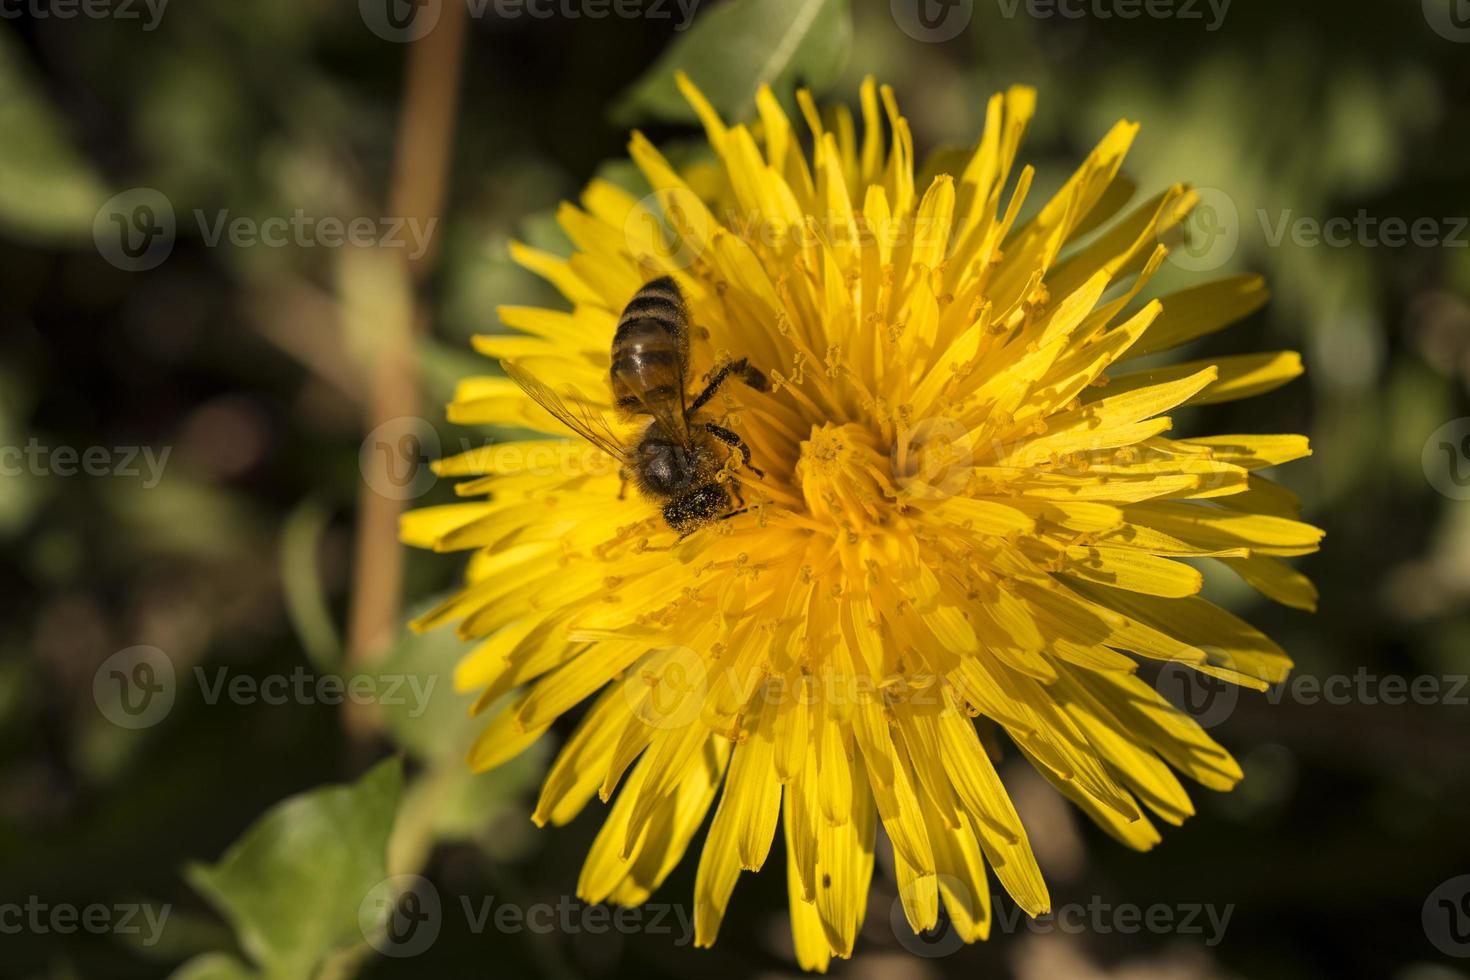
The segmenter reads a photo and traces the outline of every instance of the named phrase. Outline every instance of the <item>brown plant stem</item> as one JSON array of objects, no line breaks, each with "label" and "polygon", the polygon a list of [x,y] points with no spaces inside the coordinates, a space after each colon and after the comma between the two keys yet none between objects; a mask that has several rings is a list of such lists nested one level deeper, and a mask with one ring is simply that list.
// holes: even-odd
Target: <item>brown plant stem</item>
[{"label": "brown plant stem", "polygon": [[[391,217],[418,221],[421,228],[438,219],[443,210],[456,115],[466,29],[467,5],[449,2],[432,30],[409,47],[392,178],[386,203]],[[405,504],[377,493],[365,482],[360,486],[354,569],[347,638],[348,669],[368,665],[383,656],[396,631],[400,618],[403,554],[398,539],[398,523]],[[370,431],[387,420],[418,413],[419,390],[414,353],[414,339],[426,331],[431,317],[426,303],[416,299],[411,324],[383,340],[370,374],[364,430]],[[366,738],[376,725],[374,713],[352,709],[343,715],[349,734],[358,739]],[[436,251],[432,246],[416,259],[402,257],[409,282],[420,284],[431,268]]]}]

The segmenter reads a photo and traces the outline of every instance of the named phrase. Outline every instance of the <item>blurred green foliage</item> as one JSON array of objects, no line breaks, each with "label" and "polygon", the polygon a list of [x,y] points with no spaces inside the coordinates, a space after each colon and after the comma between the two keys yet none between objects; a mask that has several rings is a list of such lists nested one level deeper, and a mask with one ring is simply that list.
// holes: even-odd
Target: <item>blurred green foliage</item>
[{"label": "blurred green foliage", "polygon": [[62,122],[47,103],[43,91],[27,73],[24,54],[11,36],[0,36],[0,89],[6,95],[0,102],[0,139],[8,149],[0,158],[0,224],[21,238],[38,241],[83,242],[106,195],[101,177],[70,144]]}]

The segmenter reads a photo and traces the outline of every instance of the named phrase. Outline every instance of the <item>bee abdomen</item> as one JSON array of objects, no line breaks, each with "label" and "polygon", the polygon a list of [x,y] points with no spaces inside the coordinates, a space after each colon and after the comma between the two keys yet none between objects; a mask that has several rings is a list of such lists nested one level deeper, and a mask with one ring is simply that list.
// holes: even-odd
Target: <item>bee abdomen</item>
[{"label": "bee abdomen", "polygon": [[676,332],[683,326],[684,310],[681,303],[658,292],[652,292],[646,289],[637,293],[624,309],[620,319],[620,327],[624,324],[641,319],[652,319],[662,324],[671,332]]},{"label": "bee abdomen", "polygon": [[672,279],[664,276],[643,286],[624,309],[613,339],[610,377],[613,397],[619,408],[630,412],[662,402],[678,404],[683,396],[683,378],[688,356],[687,312],[680,294]]},{"label": "bee abdomen", "polygon": [[688,319],[687,308],[678,287],[670,277],[661,277],[646,284],[638,290],[622,311],[614,341],[614,349],[627,336],[651,327],[638,325],[640,321],[646,321],[672,336],[681,350],[687,352],[687,339]]},{"label": "bee abdomen", "polygon": [[684,308],[684,302],[682,294],[674,280],[667,275],[645,283],[633,296],[624,312],[624,318],[638,303],[645,302],[663,301],[675,307],[681,316]]},{"label": "bee abdomen", "polygon": [[[682,394],[684,360],[675,339],[663,331],[645,328],[614,346],[610,375],[614,399],[619,407],[626,410],[665,401],[677,402]],[[646,319],[637,324],[649,324]]]}]

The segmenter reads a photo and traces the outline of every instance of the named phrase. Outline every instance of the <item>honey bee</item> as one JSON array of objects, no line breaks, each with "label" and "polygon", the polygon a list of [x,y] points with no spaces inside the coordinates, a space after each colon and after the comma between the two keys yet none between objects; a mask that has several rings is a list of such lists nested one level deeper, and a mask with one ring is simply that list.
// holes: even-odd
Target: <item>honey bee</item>
[{"label": "honey bee", "polygon": [[582,437],[621,462],[625,489],[630,476],[644,496],[662,503],[662,519],[683,538],[710,523],[744,512],[743,500],[733,482],[728,490],[717,478],[731,449],[740,452],[742,465],[758,477],[765,475],[751,463],[751,450],[736,433],[712,421],[697,419],[697,414],[732,375],[759,392],[767,389],[766,376],[742,358],[720,367],[693,401],[687,399],[686,383],[689,361],[689,315],[683,296],[672,278],[662,277],[643,285],[623,310],[612,342],[609,381],[613,402],[624,421],[645,415],[651,418],[636,446],[624,446],[599,413],[584,406],[573,409],[541,382],[513,364],[502,361],[502,368],[532,399]]}]

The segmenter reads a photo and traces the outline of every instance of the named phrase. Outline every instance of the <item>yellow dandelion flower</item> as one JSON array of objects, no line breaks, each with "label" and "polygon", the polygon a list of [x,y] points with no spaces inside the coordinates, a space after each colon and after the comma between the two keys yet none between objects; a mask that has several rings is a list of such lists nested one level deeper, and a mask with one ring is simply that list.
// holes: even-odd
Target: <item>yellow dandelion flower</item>
[{"label": "yellow dandelion flower", "polygon": [[[714,807],[695,886],[697,944],[713,943],[740,871],[761,869],[782,824],[796,957],[809,970],[850,954],[863,919],[880,824],[892,843],[900,896],[914,931],[935,926],[941,904],[965,941],[989,935],[991,872],[1026,913],[1046,913],[1050,899],[1021,822],[991,761],[1004,738],[1116,839],[1143,850],[1194,811],[1174,770],[1216,791],[1242,778],[1233,758],[1134,672],[1142,661],[1167,661],[1259,690],[1284,678],[1291,662],[1270,639],[1201,596],[1200,559],[1217,559],[1272,600],[1311,609],[1313,586],[1280,559],[1315,551],[1322,532],[1300,521],[1294,496],[1256,471],[1310,454],[1300,435],[1171,436],[1171,409],[1261,394],[1301,373],[1298,355],[1278,352],[1130,371],[1127,361],[1214,332],[1261,306],[1267,293],[1258,277],[1231,277],[1148,303],[1138,300],[1197,196],[1179,185],[1121,215],[1131,187],[1118,171],[1137,126],[1119,122],[1032,220],[1017,222],[1034,171],[1012,168],[1036,96],[1020,86],[993,97],[975,150],[916,171],[911,133],[888,88],[861,87],[862,137],[843,106],[823,117],[806,92],[799,95],[812,153],[769,91],[760,92],[754,125],[727,125],[684,78],[680,84],[707,132],[715,164],[681,174],[639,133],[629,152],[655,192],[644,200],[597,180],[559,218],[577,250],[568,260],[518,245],[514,258],[558,286],[573,309],[502,308],[513,334],[478,337],[476,347],[524,381],[565,392],[562,412],[550,412],[509,377],[466,379],[449,411],[451,421],[544,431],[547,438],[497,444],[440,462],[471,501],[407,514],[404,540],[441,551],[472,550],[465,589],[415,623],[425,629],[457,620],[460,636],[480,641],[457,667],[456,684],[501,707],[474,746],[469,763],[482,770],[509,760],[585,699],[596,698],[556,758],[534,812],[536,823],[566,824],[596,795],[613,804],[577,882],[582,899],[639,905],[662,883]],[[683,537],[664,521],[658,501],[624,491],[621,469],[638,461],[570,437],[562,415],[606,444],[637,445],[638,430],[612,413],[608,353],[622,310],[643,285],[667,275],[688,304],[689,385],[744,357],[770,384],[726,384],[701,412],[750,446],[752,470],[731,447],[710,479],[731,495],[725,514]]]}]

